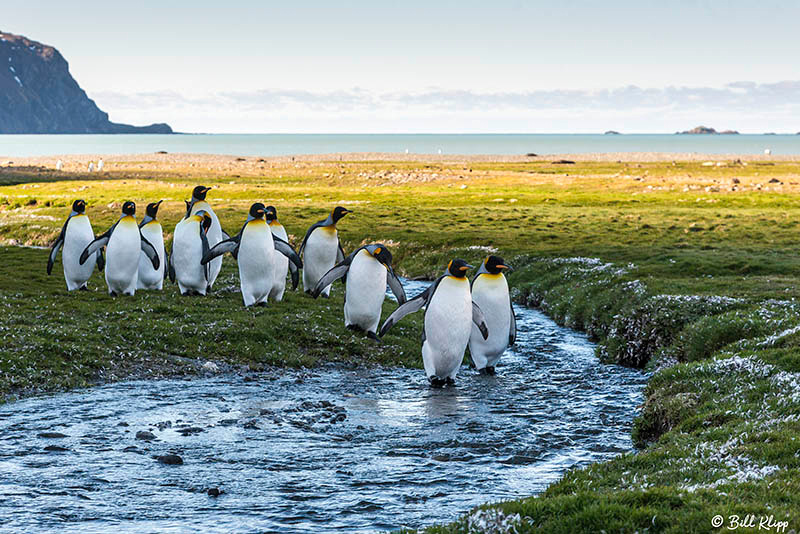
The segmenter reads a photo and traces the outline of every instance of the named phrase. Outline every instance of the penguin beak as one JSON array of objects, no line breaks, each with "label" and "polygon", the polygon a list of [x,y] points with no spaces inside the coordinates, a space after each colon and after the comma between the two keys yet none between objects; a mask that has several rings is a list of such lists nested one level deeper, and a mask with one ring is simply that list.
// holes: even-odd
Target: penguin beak
[{"label": "penguin beak", "polygon": [[163,201],[163,200],[164,199],[160,200],[156,203],[156,206],[160,206]]},{"label": "penguin beak", "polygon": [[496,266],[500,269],[507,269],[509,273],[514,272],[514,269],[510,266],[501,264],[501,265]]},{"label": "penguin beak", "polygon": [[474,268],[474,266],[467,264],[467,265],[459,267],[459,268],[461,271],[465,271],[469,269]]}]

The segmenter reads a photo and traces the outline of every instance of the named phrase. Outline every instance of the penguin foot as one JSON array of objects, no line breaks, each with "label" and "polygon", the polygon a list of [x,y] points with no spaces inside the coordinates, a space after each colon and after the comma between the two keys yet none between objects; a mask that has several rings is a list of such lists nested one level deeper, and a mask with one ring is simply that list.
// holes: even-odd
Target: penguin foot
[{"label": "penguin foot", "polygon": [[447,383],[447,379],[440,378],[436,376],[430,376],[429,378],[430,386],[434,388],[443,388]]},{"label": "penguin foot", "polygon": [[345,326],[348,330],[355,331],[363,331],[363,329],[359,326],[355,324],[349,324]]},{"label": "penguin foot", "polygon": [[484,368],[479,370],[479,373],[482,374],[490,376],[495,376],[496,372],[495,367],[491,366],[488,366]]},{"label": "penguin foot", "polygon": [[109,296],[116,297],[118,296],[116,292],[115,291],[112,291],[108,293],[111,295]]},{"label": "penguin foot", "polygon": [[88,287],[85,284],[78,288],[80,292],[81,291],[88,291]]},{"label": "penguin foot", "polygon": [[378,337],[376,333],[369,331],[371,332],[367,332],[367,337],[372,340],[378,343],[382,343],[382,340]]},{"label": "penguin foot", "polygon": [[446,385],[453,386],[455,385],[455,381],[453,378],[449,377],[448,376],[445,380]]},{"label": "penguin foot", "polygon": [[255,306],[260,307],[267,307],[267,303],[266,301],[256,302]]}]

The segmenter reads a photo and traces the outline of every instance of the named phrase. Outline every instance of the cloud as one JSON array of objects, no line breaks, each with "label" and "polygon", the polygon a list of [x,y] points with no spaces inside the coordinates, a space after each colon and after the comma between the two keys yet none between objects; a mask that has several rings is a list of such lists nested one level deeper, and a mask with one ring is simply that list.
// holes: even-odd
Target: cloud
[{"label": "cloud", "polygon": [[[413,92],[376,92],[359,88],[324,92],[284,89],[270,89],[187,95],[172,91],[137,93],[100,92],[92,95],[100,106],[111,114],[114,119],[140,123],[166,120],[179,128],[184,124],[206,131],[286,131],[295,131],[298,126],[319,131],[348,131],[355,125],[380,125],[385,132],[387,125],[410,131],[425,131],[439,119],[441,124],[469,126],[468,130],[483,125],[485,131],[529,125],[542,131],[581,131],[581,127],[592,129],[620,118],[637,131],[670,131],[694,126],[693,118],[723,121],[717,128],[744,128],[740,124],[758,129],[758,120],[770,121],[760,128],[779,129],[775,121],[794,131],[800,130],[800,80],[761,84],[749,81],[737,81],[721,87],[685,87],[645,88],[630,86],[597,90],[573,89],[483,93],[466,90],[429,89]],[[571,130],[558,129],[558,124],[570,125]]]}]

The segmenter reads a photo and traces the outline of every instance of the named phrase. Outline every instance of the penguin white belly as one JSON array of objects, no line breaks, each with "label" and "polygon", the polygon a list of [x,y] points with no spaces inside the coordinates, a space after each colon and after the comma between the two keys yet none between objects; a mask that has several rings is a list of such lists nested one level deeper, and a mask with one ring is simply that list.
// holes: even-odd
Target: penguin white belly
[{"label": "penguin white belly", "polygon": [[488,367],[494,367],[508,346],[511,321],[510,299],[507,281],[504,275],[482,274],[474,282],[472,290],[472,299],[482,310],[489,333],[488,339],[484,340],[478,328],[472,323],[469,345],[471,357],[478,370]]},{"label": "penguin white belly", "polygon": [[423,343],[422,352],[424,367],[428,377],[449,378],[454,379],[463,360],[464,353],[468,343],[472,324],[472,307],[469,284],[466,278],[445,277],[439,284],[426,310],[424,326],[426,339]]},{"label": "penguin white belly", "polygon": [[[312,232],[306,243],[303,254],[303,286],[305,291],[312,291],[322,276],[336,264],[336,260],[338,248],[338,233],[334,227],[319,227]],[[329,296],[330,285],[320,293],[325,296]]]},{"label": "penguin white belly", "polygon": [[[273,255],[274,257],[274,280],[272,288],[268,297],[274,301],[281,302],[285,290],[286,282],[289,266],[289,259],[281,253],[276,251]],[[272,234],[288,242],[288,236],[284,227],[279,224],[273,224],[269,226]]]},{"label": "penguin white belly", "polygon": [[154,247],[158,255],[160,262],[158,270],[154,269],[150,260],[144,252],[140,252],[138,271],[137,289],[150,289],[161,290],[163,286],[164,272],[166,266],[162,227],[157,221],[152,221],[141,227],[141,233]]},{"label": "penguin white belly", "polygon": [[252,220],[245,227],[240,242],[238,254],[238,260],[241,291],[245,306],[267,302],[268,295],[274,283],[273,260],[275,254],[273,238],[264,220]]},{"label": "penguin white belly", "polygon": [[[208,242],[209,248],[213,248],[218,243],[223,240],[221,225],[217,216],[209,204],[205,201],[198,201],[192,207],[191,215],[195,214],[200,210],[204,210],[210,215],[212,222],[206,234]],[[215,258],[209,263],[208,288],[212,287],[221,269],[223,258],[220,256]]]},{"label": "penguin white belly", "polygon": [[69,291],[78,289],[86,284],[94,269],[96,261],[95,257],[90,258],[81,266],[79,260],[81,253],[94,239],[93,229],[87,216],[82,214],[73,216],[67,225],[62,252],[62,262],[65,280]]},{"label": "penguin white belly", "polygon": [[139,253],[141,253],[141,241],[139,229],[133,217],[127,215],[119,221],[108,242],[106,250],[106,259],[105,276],[108,287],[109,293],[134,295],[137,281]]},{"label": "penguin white belly", "polygon": [[356,325],[368,332],[376,333],[381,314],[383,301],[385,297],[387,281],[387,269],[368,252],[362,249],[353,259],[347,273],[346,298],[344,309],[345,325]]},{"label": "penguin white belly", "polygon": [[199,222],[192,220],[183,220],[175,228],[172,252],[172,264],[181,295],[192,290],[205,296],[208,285],[205,276],[205,268],[201,263],[203,252]]}]

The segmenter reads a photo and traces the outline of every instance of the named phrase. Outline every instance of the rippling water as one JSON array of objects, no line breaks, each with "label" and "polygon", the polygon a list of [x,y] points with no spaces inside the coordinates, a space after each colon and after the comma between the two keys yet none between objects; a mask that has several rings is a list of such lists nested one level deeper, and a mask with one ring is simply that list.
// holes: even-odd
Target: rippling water
[{"label": "rippling water", "polygon": [[[430,389],[421,370],[328,366],[310,370],[276,370],[248,377],[226,375],[205,379],[123,382],[69,393],[26,399],[0,408],[0,530],[62,533],[123,532],[370,532],[453,520],[476,504],[538,493],[573,466],[606,459],[631,449],[630,428],[647,377],[635,370],[600,364],[584,335],[559,327],[536,310],[517,308],[519,333],[516,347],[502,358],[496,377],[483,377],[464,366],[454,388]],[[172,453],[182,456],[184,465],[162,465],[152,457]],[[138,431],[151,431],[157,439],[148,442],[135,437]],[[225,493],[212,498],[207,489],[216,487]]]}]

